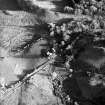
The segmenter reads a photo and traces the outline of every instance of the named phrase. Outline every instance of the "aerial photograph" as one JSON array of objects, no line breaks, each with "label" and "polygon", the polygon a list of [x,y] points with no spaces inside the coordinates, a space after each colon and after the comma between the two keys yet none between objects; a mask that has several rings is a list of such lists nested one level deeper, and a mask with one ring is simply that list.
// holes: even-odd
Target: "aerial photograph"
[{"label": "aerial photograph", "polygon": [[105,105],[105,0],[0,0],[0,105]]}]

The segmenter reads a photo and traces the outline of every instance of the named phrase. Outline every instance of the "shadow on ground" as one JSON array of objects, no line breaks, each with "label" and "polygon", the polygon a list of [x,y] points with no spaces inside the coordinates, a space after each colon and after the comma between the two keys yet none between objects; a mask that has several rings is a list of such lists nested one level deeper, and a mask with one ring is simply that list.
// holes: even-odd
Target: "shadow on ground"
[{"label": "shadow on ground", "polygon": [[19,6],[18,5],[17,1],[15,0],[0,0],[0,9],[3,10],[21,10]]}]

